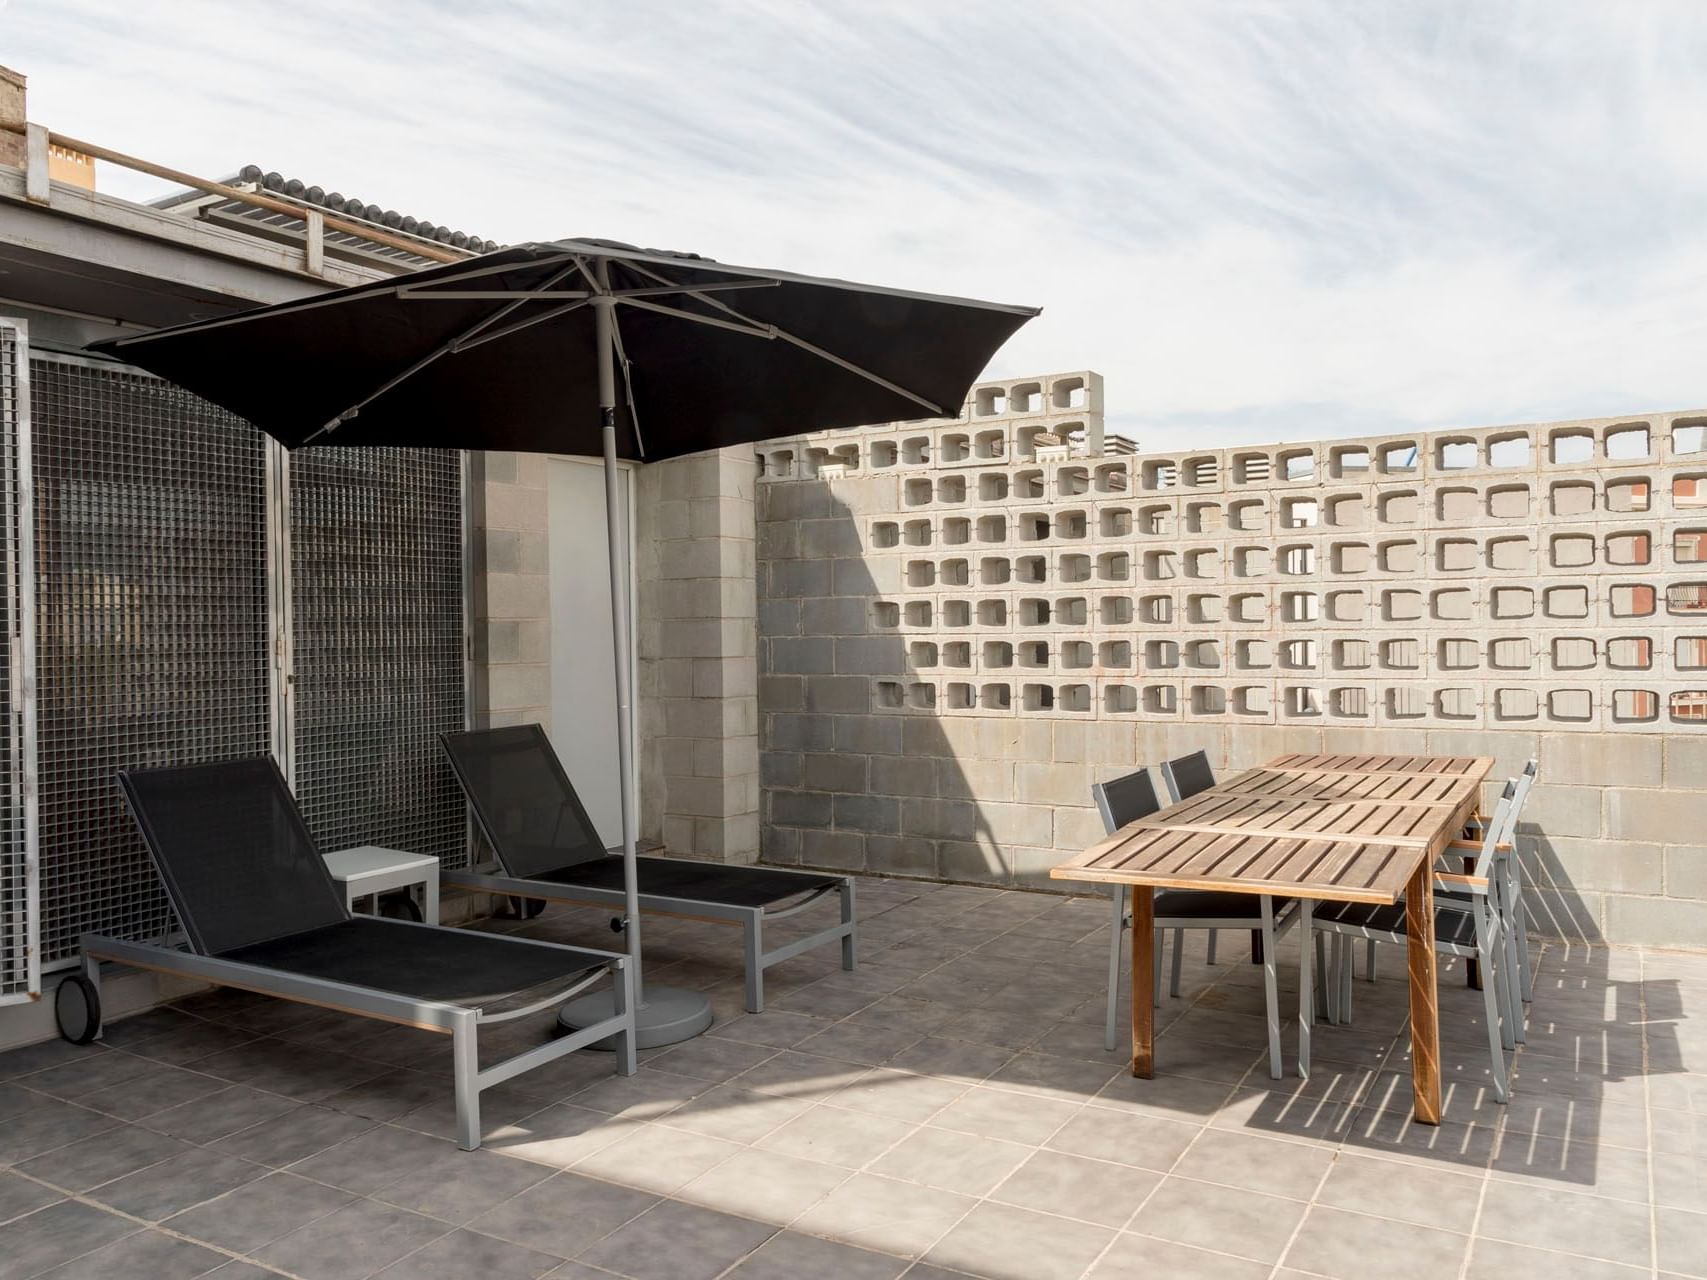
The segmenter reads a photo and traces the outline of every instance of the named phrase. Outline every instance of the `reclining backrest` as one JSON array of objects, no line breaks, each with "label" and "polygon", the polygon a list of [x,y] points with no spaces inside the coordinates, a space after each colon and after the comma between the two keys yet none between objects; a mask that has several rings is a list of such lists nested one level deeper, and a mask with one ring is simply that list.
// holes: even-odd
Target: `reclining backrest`
[{"label": "reclining backrest", "polygon": [[540,725],[533,724],[444,734],[440,738],[480,826],[507,875],[524,878],[543,875],[606,856],[606,850]]},{"label": "reclining backrest", "polygon": [[334,924],[349,918],[345,900],[308,833],[295,800],[271,758],[252,758],[198,765],[121,771],[118,779],[180,920],[197,952],[213,955]]}]

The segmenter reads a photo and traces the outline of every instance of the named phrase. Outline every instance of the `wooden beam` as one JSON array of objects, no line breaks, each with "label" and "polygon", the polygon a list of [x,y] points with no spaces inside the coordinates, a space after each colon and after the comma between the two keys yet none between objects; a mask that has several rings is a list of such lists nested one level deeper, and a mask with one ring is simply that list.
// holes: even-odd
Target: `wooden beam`
[{"label": "wooden beam", "polygon": [[[135,171],[300,219],[317,206],[248,191],[161,165],[85,141],[50,132],[47,136],[52,143]],[[371,242],[443,263],[464,262],[477,255],[436,244],[427,240],[398,234],[321,210],[325,228],[363,237]]]}]

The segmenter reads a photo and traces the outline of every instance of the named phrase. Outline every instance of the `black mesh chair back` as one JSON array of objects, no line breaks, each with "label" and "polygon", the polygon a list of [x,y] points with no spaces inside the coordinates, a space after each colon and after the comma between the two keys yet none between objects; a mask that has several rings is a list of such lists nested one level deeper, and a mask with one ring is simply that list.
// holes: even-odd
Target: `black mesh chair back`
[{"label": "black mesh chair back", "polygon": [[1112,834],[1124,825],[1155,813],[1161,808],[1148,768],[1140,768],[1131,773],[1093,785],[1093,795],[1108,833]]},{"label": "black mesh chair back", "polygon": [[1164,763],[1161,768],[1173,802],[1178,802],[1208,789],[1214,785],[1214,774],[1206,753],[1199,751]]},{"label": "black mesh chair back", "polygon": [[441,741],[481,827],[506,874],[520,878],[539,877],[606,856],[606,850],[540,725],[528,725],[443,734]]},{"label": "black mesh chair back", "polygon": [[344,897],[328,871],[277,765],[267,757],[188,766],[121,771],[118,778],[158,871],[193,947],[202,954],[215,955],[336,924],[350,918]]}]

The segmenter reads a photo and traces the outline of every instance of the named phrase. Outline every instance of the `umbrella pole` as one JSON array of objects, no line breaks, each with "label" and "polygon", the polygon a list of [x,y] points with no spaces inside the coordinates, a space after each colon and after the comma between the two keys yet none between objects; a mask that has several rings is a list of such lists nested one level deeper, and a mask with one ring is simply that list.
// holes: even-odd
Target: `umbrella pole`
[{"label": "umbrella pole", "polygon": [[[619,778],[625,897],[625,931],[636,1006],[636,1047],[647,1048],[684,1041],[705,1031],[714,1019],[709,1001],[702,993],[667,986],[647,990],[643,987],[636,837],[637,827],[631,663],[632,622],[626,540],[623,528],[616,440],[614,297],[594,297],[605,492],[613,651],[616,683]],[[614,1013],[614,996],[601,992],[567,1003],[558,1016],[561,1026],[575,1030],[609,1017]],[[598,1047],[614,1047],[608,1040]]]}]

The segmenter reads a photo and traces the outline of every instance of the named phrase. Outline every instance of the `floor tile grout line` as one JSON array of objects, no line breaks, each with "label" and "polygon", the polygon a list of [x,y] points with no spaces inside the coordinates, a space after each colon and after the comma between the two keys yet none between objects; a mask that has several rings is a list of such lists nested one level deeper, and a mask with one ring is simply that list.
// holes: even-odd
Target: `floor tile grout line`
[{"label": "floor tile grout line", "polygon": [[[19,1175],[48,1188],[62,1193],[63,1199],[57,1203],[72,1201],[136,1224],[138,1231],[155,1231],[181,1241],[223,1254],[228,1261],[240,1261],[264,1265],[255,1262],[254,1255],[235,1251],[227,1247],[191,1236],[180,1231],[166,1226],[164,1221],[152,1221],[118,1208],[93,1199],[82,1193],[72,1192],[32,1175],[20,1173]],[[119,1241],[106,1242],[73,1257],[61,1259],[44,1271],[87,1256]],[[290,1276],[295,1280],[304,1280],[296,1274],[275,1267],[281,1274]],[[54,1206],[48,1205],[32,1212],[38,1212]],[[202,1201],[197,1204],[207,1203],[218,1197],[210,1197],[208,1201]],[[14,1167],[11,1171],[15,1173],[20,1172]],[[31,1275],[39,1275],[44,1273],[38,1272]],[[132,1237],[139,1232],[131,1232]]]},{"label": "floor tile grout line", "polygon": [[[1647,1043],[1647,1033],[1643,1030],[1643,1059],[1644,1083],[1642,1091],[1642,1104],[1644,1108],[1644,1131],[1648,1138],[1646,1164],[1650,1191],[1649,1198],[1650,1246],[1651,1250],[1657,1248],[1656,1238],[1657,1226],[1657,1206],[1654,1200],[1653,1189],[1656,1173],[1654,1165],[1655,1157],[1652,1146],[1652,1137],[1655,1121],[1653,1113],[1652,1098],[1653,1090],[1651,1080],[1646,1079],[1647,1069],[1650,1064],[1651,1048]],[[1347,1064],[1364,1073],[1347,1102],[1338,1104],[1342,1107],[1356,1107],[1368,1104],[1372,1096],[1371,1091],[1379,1081],[1379,1073],[1395,1063],[1396,1058],[1402,1054],[1401,1038],[1404,1030],[1403,1025],[1387,1042],[1381,1053],[1380,1060],[1373,1069],[1365,1068],[1357,1064]],[[932,969],[911,973],[900,984],[885,991],[878,991],[875,999],[864,1004],[861,1008],[828,1023],[830,1025],[852,1019],[883,1000],[898,993],[904,988],[929,973],[933,973],[951,964],[959,956],[967,955],[986,948],[999,948],[1000,939],[1010,933],[1024,933],[1024,924],[1020,923],[980,943],[975,947],[954,956],[938,959],[937,963]],[[306,1105],[325,1106],[330,1110],[360,1118],[368,1122],[370,1131],[373,1127],[384,1125],[401,1131],[420,1134],[427,1131],[408,1128],[408,1124],[404,1123],[408,1115],[425,1108],[416,1108],[401,1115],[392,1116],[383,1121],[376,1121],[370,1116],[363,1116],[359,1109],[349,1109],[329,1106],[329,1099],[320,1099],[306,1100],[285,1095],[275,1095],[294,1106]],[[976,1080],[961,1078],[954,1080],[960,1091],[957,1096],[962,1096],[971,1088],[981,1086],[1018,1096],[1030,1093],[1035,1095],[1041,1091],[1029,1089],[1014,1082],[993,1080],[993,1073]],[[877,1064],[853,1063],[844,1060],[825,1057],[825,1062],[843,1062],[852,1070],[857,1070],[862,1076],[873,1071],[892,1071],[921,1078],[942,1080],[942,1077],[933,1077],[923,1071],[910,1071],[906,1068],[890,1066],[891,1058]],[[1242,970],[1235,968],[1230,973],[1198,991],[1192,998],[1187,1012],[1204,1005],[1206,993],[1218,987],[1237,986],[1241,988],[1247,984],[1235,982],[1232,978],[1242,976]],[[1042,1042],[1034,1040],[1018,1048],[1011,1045],[1000,1047],[1005,1055],[1001,1066],[996,1067],[998,1072],[1016,1060],[1029,1054],[1045,1052],[1038,1047]],[[1502,1108],[1496,1113],[1495,1127],[1496,1151],[1503,1148],[1506,1139],[1515,1131],[1510,1127],[1516,1122],[1510,1118],[1509,1112]],[[1495,1178],[1491,1164],[1484,1162],[1480,1181],[1481,1189],[1478,1199],[1477,1217],[1472,1220],[1472,1234],[1480,1237],[1476,1229],[1480,1221],[1481,1206]],[[164,1062],[159,1059],[148,1058],[146,1054],[130,1053],[130,1050],[151,1042],[156,1038],[151,1038],[147,1041],[139,1042],[137,1046],[129,1046],[125,1049],[110,1049],[104,1051],[127,1053],[134,1057],[142,1058],[149,1063],[171,1070],[183,1068],[186,1064]],[[140,1128],[148,1128],[147,1120],[158,1112],[152,1112],[147,1116],[132,1118],[121,1116],[114,1116],[109,1113],[97,1113],[121,1126],[135,1125]],[[1213,1083],[1224,1086],[1226,1092],[1229,1096],[1235,1089],[1246,1086],[1259,1064],[1254,1062],[1246,1067],[1238,1082],[1229,1084],[1217,1081]],[[376,1074],[409,1070],[405,1064],[394,1062],[383,1062],[377,1059],[365,1060],[376,1069]],[[928,1123],[945,1107],[952,1104],[945,1101],[933,1111],[921,1119],[904,1118],[910,1132],[916,1132],[919,1127]],[[724,1080],[703,1081],[695,1079],[694,1086],[702,1092],[735,1083],[741,1073]],[[581,1085],[573,1091],[543,1105],[548,1107],[564,1103],[572,1103],[575,1096],[589,1088],[595,1087],[596,1082]],[[759,1048],[771,1051],[759,1060],[762,1064],[793,1048],[774,1045],[749,1045],[750,1048]],[[216,1080],[220,1088],[240,1087],[270,1094],[271,1090],[260,1090],[254,1085],[218,1077],[210,1077]],[[1093,996],[1074,1008],[1074,1012],[1052,1022],[1051,1026],[1062,1025],[1082,1020],[1076,1016],[1082,1010],[1082,1006],[1097,999]],[[839,1106],[834,1102],[835,1095],[853,1086],[851,1081],[842,1085],[836,1090],[815,1101],[812,1106],[824,1105],[834,1107]],[[1092,1101],[1090,1097],[1081,1095],[1075,1100],[1074,1115],[1082,1115],[1088,1107],[1102,1105]],[[1196,1147],[1202,1141],[1202,1130],[1210,1125],[1210,1121],[1206,1119],[1198,1123],[1198,1132],[1193,1138],[1188,1150]],[[198,1147],[214,1147],[219,1139],[180,1139]],[[60,1097],[56,1095],[44,1095],[57,1101],[86,1110],[92,1110],[73,1099]],[[671,1111],[655,1119],[663,1123],[663,1127],[672,1127],[666,1122],[669,1115],[687,1105],[684,1101],[673,1104]],[[537,1162],[546,1172],[544,1182],[564,1167]],[[1395,1153],[1377,1151],[1362,1152],[1374,1158],[1401,1158]],[[915,1037],[914,1042],[938,1034],[937,1028],[926,1028]],[[1342,1138],[1333,1143],[1337,1153],[1334,1158],[1338,1158],[1337,1152],[1343,1152],[1347,1147],[1346,1141]],[[737,1141],[735,1145],[749,1150],[758,1139],[750,1141]],[[1528,1054],[1520,1050],[1519,1053],[1524,1057],[1544,1059],[1548,1056],[1544,1053]],[[1063,1060],[1095,1062],[1091,1058],[1073,1059],[1071,1054],[1063,1054]],[[821,981],[833,975],[833,969],[813,979],[813,983]],[[774,1227],[774,1221],[761,1218],[753,1219],[768,1227]],[[1570,1057],[1564,1056],[1558,1069],[1564,1069],[1570,1065]],[[1061,1217],[1068,1221],[1083,1222],[1087,1220],[1072,1218],[1067,1215],[1050,1215]],[[893,971],[886,976],[885,981],[897,981],[897,973]],[[250,1125],[236,1132],[244,1132],[266,1122],[259,1121],[254,1125]],[[1130,1231],[1135,1211],[1133,1217],[1129,1217],[1123,1230]],[[466,1226],[452,1221],[449,1225],[452,1230]],[[251,1163],[261,1164],[263,1169],[270,1172],[272,1168],[259,1161],[251,1161]],[[427,1136],[443,1141],[442,1135],[427,1133]],[[994,1191],[978,1198],[982,1201],[988,1201]],[[1646,1017],[1645,998],[1644,994],[1642,1016],[1644,1022]],[[675,1199],[675,1193],[660,1197],[660,1199]],[[287,1036],[280,1036],[287,1043],[295,1044],[300,1042],[290,1041]],[[1584,1194],[1599,1196],[1600,1192],[1590,1191]],[[25,1091],[33,1093],[40,1092],[25,1086]],[[214,1197],[209,1201],[200,1202],[206,1204],[222,1197]],[[1213,1043],[1215,1033],[1211,1031],[1209,1038]],[[376,1200],[377,1196],[363,1197],[363,1199]],[[1274,1138],[1281,1139],[1286,1135],[1275,1134]],[[922,1265],[913,1262],[908,1269]],[[1172,1169],[1163,1177],[1174,1175]],[[145,1166],[143,1170],[133,1172],[143,1172],[152,1166]],[[1320,1183],[1318,1185],[1316,1196],[1320,1195]],[[1043,1148],[1032,1146],[1033,1152]],[[543,1107],[528,1114],[537,1114]],[[731,1153],[726,1159],[732,1159],[735,1153]],[[876,1027],[886,1025],[882,1023],[875,1023]],[[968,1043],[982,1043],[971,1039]],[[791,1219],[788,1225],[792,1225],[796,1219]],[[721,1167],[722,1161],[712,1168]],[[172,1110],[169,1106],[159,1110]],[[1561,1254],[1561,1258],[1574,1255]],[[1414,1159],[1405,1162],[1415,1164]],[[580,1176],[596,1176],[581,1173]],[[736,1216],[748,1216],[739,1212]],[[688,1129],[681,1132],[696,1132]],[[880,1154],[872,1159],[882,1158]],[[1613,1199],[1622,1199],[1619,1197],[1607,1197]],[[1600,1067],[1604,1068],[1607,1064],[1602,1063]],[[731,1041],[745,1044],[749,1042]],[[807,988],[814,984],[806,983]],[[913,998],[928,999],[922,996]],[[39,1068],[44,1071],[52,1068]],[[766,1132],[774,1131],[775,1126]],[[1048,1213],[1044,1210],[1039,1210],[1040,1213]],[[207,1074],[202,1072],[193,1072],[197,1074]],[[174,1138],[178,1135],[166,1135]],[[1646,962],[1639,960],[1639,965]],[[1211,1176],[1206,1180],[1213,1181]],[[652,1191],[651,1195],[659,1195]],[[1117,1075],[1111,1079],[1118,1079]],[[1367,1215],[1377,1217],[1380,1215]]]},{"label": "floor tile grout line", "polygon": [[[1163,1186],[1209,1128],[1209,1122],[1207,1118],[1151,1189],[1140,1201],[1121,1227],[1081,1274],[1081,1278],[1090,1276],[1122,1235],[1131,1231],[1132,1225],[1148,1204]],[[1227,1099],[1231,1099],[1236,1092],[1257,1068],[1261,1060],[1254,1060],[1240,1077],[1228,1087]],[[1224,976],[1211,983],[1191,1001],[1187,1011],[1198,1006],[1209,990],[1226,980]]]}]

